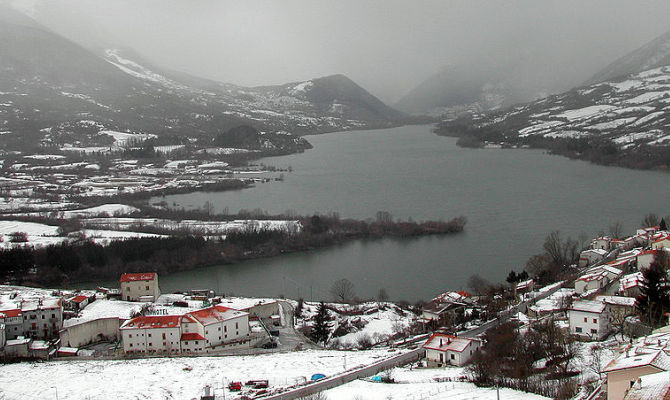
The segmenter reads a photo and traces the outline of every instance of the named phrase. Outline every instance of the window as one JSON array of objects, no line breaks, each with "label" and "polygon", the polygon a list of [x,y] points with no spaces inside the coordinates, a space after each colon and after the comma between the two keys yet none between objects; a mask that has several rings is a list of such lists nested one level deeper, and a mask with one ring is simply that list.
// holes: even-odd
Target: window
[{"label": "window", "polygon": [[165,340],[166,339],[166,335],[164,332],[162,335],[162,339]]},{"label": "window", "polygon": [[587,318],[585,316],[584,318],[584,322],[587,322]]},{"label": "window", "polygon": [[450,356],[451,360],[454,360],[455,358],[454,354],[451,354]]},{"label": "window", "polygon": [[129,334],[129,338],[132,338],[132,334]]},{"label": "window", "polygon": [[130,291],[130,287],[126,287],[126,291],[129,292]]},{"label": "window", "polygon": [[598,332],[598,330],[596,329],[591,329],[591,334],[597,334]]},{"label": "window", "polygon": [[152,343],[150,342],[147,344],[150,346],[152,346]]},{"label": "window", "polygon": [[580,333],[582,332],[582,328],[580,327],[576,327],[576,332]]},{"label": "window", "polygon": [[150,333],[149,332],[148,337],[152,337],[152,334]]},{"label": "window", "polygon": [[45,315],[43,314],[41,315],[42,319],[45,319]]},{"label": "window", "polygon": [[133,344],[131,343],[130,342],[129,347],[133,347]]},{"label": "window", "polygon": [[149,290],[149,286],[146,286],[146,290],[148,291]]},{"label": "window", "polygon": [[597,322],[596,318],[593,318],[593,323],[597,323]]},{"label": "window", "polygon": [[218,331],[221,331],[221,327],[218,327]]},{"label": "window", "polygon": [[227,332],[227,326],[224,326],[224,332]]},{"label": "window", "polygon": [[236,322],[235,326],[237,330],[238,328],[239,330],[239,324]]},{"label": "window", "polygon": [[56,318],[55,314],[52,313],[51,319],[52,318]]}]

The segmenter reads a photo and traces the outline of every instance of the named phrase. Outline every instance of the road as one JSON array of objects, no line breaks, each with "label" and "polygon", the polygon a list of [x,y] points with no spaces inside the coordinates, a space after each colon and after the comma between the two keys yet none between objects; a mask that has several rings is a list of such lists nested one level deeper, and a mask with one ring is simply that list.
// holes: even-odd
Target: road
[{"label": "road", "polygon": [[320,347],[307,338],[301,333],[295,329],[294,322],[294,310],[292,305],[288,302],[283,300],[279,302],[283,315],[283,326],[279,328],[280,333],[278,350],[285,350],[289,351],[303,349],[320,349]]},{"label": "road", "polygon": [[283,393],[262,398],[265,400],[290,400],[306,396],[345,384],[360,378],[372,376],[385,370],[417,361],[423,357],[424,350],[420,348],[400,354],[397,356],[339,374]]}]

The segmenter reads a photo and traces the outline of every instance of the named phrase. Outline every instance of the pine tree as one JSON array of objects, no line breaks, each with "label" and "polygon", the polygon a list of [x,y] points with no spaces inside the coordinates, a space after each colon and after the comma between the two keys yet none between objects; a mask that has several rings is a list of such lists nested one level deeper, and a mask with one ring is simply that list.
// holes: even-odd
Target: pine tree
[{"label": "pine tree", "polygon": [[312,329],[311,334],[312,337],[317,343],[320,342],[326,343],[328,339],[329,334],[328,311],[323,301],[319,305]]},{"label": "pine tree", "polygon": [[667,224],[664,217],[663,219],[662,217],[659,228],[661,230],[668,230]]},{"label": "pine tree", "polygon": [[661,259],[657,256],[648,269],[643,272],[643,284],[641,290],[641,295],[636,298],[636,308],[642,320],[652,326],[660,325],[663,321],[664,315],[666,311],[670,311],[670,287],[668,283],[666,270]]}]

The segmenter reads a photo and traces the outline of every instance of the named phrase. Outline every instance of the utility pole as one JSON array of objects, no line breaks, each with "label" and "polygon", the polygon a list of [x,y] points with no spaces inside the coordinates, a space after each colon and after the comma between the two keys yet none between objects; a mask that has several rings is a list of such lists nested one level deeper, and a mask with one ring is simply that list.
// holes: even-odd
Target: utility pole
[{"label": "utility pole", "polygon": [[500,387],[496,386],[497,396],[497,400],[500,400],[499,388]]}]

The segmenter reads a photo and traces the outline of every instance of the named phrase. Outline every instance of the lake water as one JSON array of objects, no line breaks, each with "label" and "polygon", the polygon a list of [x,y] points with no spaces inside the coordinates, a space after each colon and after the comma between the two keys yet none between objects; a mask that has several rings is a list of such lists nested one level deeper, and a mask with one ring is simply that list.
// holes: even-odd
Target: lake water
[{"label": "lake water", "polygon": [[605,167],[549,155],[537,150],[505,149],[466,149],[455,146],[456,139],[436,136],[429,126],[409,126],[391,129],[328,134],[307,137],[315,148],[304,153],[263,159],[264,164],[293,168],[284,181],[261,184],[254,188],[229,192],[176,195],[165,198],[169,204],[197,208],[209,200],[219,211],[226,207],[231,211],[260,208],[274,214],[293,209],[300,214],[338,212],[342,217],[369,218],[382,209],[404,219],[449,219],[462,214],[469,219],[463,234],[403,240],[358,241],[327,249],[247,262],[238,265],[213,267],[161,277],[161,289],[165,291],[193,288],[212,288],[239,295],[329,298],[328,289],[335,280],[345,277],[354,283],[356,293],[363,297],[372,297],[383,287],[394,300],[428,299],[445,290],[466,288],[468,276],[477,273],[491,281],[502,281],[511,269],[521,270],[530,256],[540,252],[545,236],[554,229],[575,237],[583,232],[591,236],[607,229],[614,221],[621,221],[626,232],[633,232],[647,213],[670,215],[668,173]]}]

